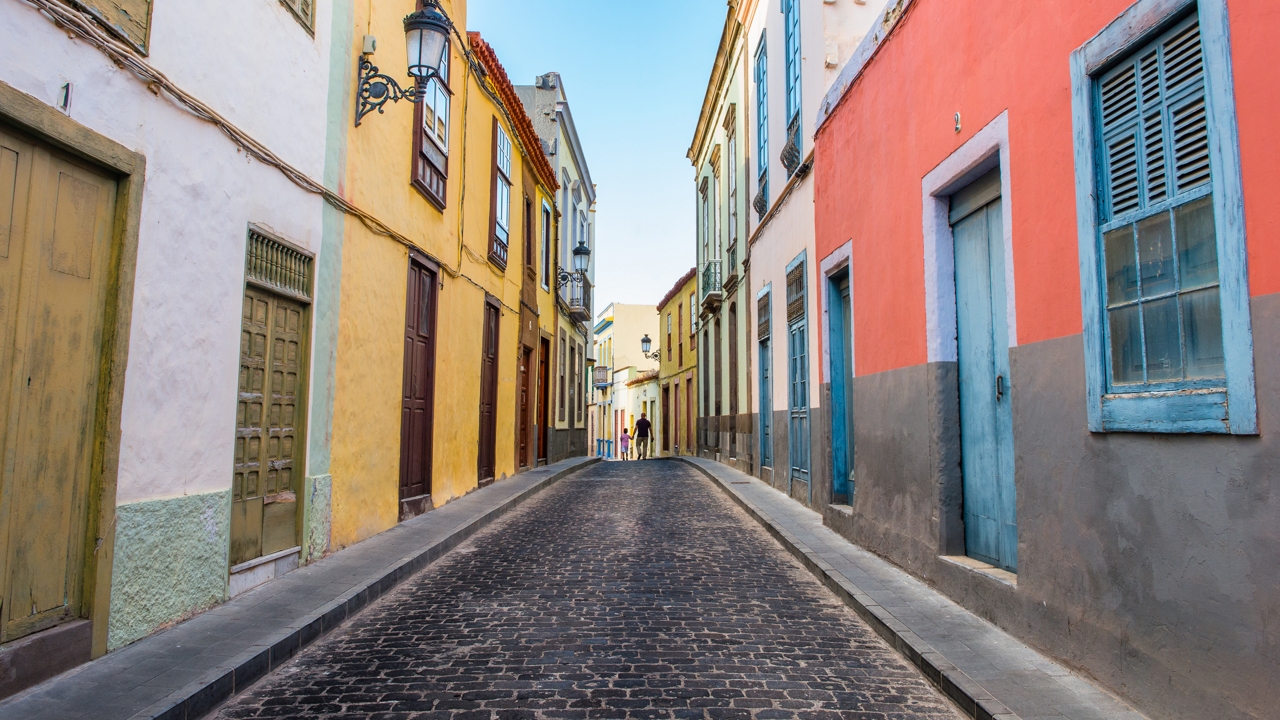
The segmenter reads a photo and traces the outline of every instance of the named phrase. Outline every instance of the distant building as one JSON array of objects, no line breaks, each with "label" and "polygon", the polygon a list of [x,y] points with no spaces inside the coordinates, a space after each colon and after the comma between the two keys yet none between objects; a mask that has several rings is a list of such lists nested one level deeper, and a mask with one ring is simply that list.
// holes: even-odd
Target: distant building
[{"label": "distant building", "polygon": [[695,266],[679,279],[658,304],[659,333],[654,338],[654,347],[661,353],[659,370],[661,435],[658,456],[696,455],[697,391],[698,384],[697,335],[694,329],[697,313],[697,270]]},{"label": "distant building", "polygon": [[593,385],[597,393],[595,408],[593,450],[599,457],[620,458],[616,441],[623,427],[634,429],[632,398],[627,384],[641,374],[658,369],[658,362],[644,357],[641,346],[644,335],[652,337],[657,334],[656,306],[611,303],[599,315],[594,330],[594,350],[597,361],[593,372]]}]

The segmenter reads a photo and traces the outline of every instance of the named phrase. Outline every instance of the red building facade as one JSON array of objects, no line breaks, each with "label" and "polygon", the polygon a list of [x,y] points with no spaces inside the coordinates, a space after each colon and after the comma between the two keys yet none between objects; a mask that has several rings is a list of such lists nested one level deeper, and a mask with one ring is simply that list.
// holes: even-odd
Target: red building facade
[{"label": "red building facade", "polygon": [[850,512],[827,511],[827,522],[852,540],[891,559],[970,608],[1161,717],[1261,717],[1280,678],[1280,495],[1272,492],[1280,473],[1280,241],[1280,146],[1272,138],[1280,92],[1273,69],[1280,65],[1280,12],[1270,0],[1046,0],[1010,4],[969,0],[898,0],[848,64],[823,103],[815,143],[815,214],[824,397],[831,397],[831,445],[851,469]]}]

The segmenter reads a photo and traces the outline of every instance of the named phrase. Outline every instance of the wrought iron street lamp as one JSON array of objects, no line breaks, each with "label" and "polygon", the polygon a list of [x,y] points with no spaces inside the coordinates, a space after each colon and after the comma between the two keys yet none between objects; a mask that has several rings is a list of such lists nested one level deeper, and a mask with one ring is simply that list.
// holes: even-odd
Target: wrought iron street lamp
[{"label": "wrought iron street lamp", "polygon": [[652,345],[652,341],[646,333],[641,340],[642,353],[645,358],[656,361],[660,360],[661,353],[659,348],[650,352]]},{"label": "wrought iron street lamp", "polygon": [[584,240],[580,239],[577,246],[573,249],[573,271],[571,272],[560,269],[558,276],[558,287],[563,287],[574,281],[575,279],[580,280],[585,279],[586,273],[589,266],[589,260],[591,252]]},{"label": "wrought iron street lamp", "polygon": [[381,114],[386,103],[406,99],[413,103],[421,102],[426,83],[433,77],[438,77],[453,25],[435,1],[431,0],[421,9],[405,17],[404,21],[407,49],[407,71],[415,84],[404,90],[392,77],[381,73],[369,60],[369,53],[362,53],[359,62],[355,126],[359,127],[362,117],[376,109]]}]

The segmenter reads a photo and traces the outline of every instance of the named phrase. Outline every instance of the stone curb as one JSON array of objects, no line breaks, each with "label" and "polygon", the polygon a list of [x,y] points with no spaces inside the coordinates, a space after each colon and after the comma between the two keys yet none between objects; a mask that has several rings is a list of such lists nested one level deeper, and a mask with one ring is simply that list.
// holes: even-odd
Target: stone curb
[{"label": "stone curb", "polygon": [[499,518],[557,481],[600,462],[600,458],[589,458],[582,462],[558,471],[456,530],[443,539],[395,562],[368,579],[361,588],[349,591],[247,650],[226,666],[214,669],[201,678],[133,716],[130,720],[195,720],[202,717],[286,662],[302,650],[342,625],[374,601],[407,580]]},{"label": "stone curb", "polygon": [[908,629],[905,625],[812,551],[789,532],[777,524],[761,509],[708,469],[688,458],[680,457],[682,461],[706,476],[740,506],[844,603],[849,607],[892,647],[920,670],[923,675],[968,715],[979,720],[1021,720],[980,685]]}]

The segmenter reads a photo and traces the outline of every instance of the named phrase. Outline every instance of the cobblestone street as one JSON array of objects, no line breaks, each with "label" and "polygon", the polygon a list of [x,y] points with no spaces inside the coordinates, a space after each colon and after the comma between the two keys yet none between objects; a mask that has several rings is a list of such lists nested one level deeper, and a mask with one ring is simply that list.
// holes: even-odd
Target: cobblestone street
[{"label": "cobblestone street", "polygon": [[812,578],[747,516],[691,468],[673,461],[600,464],[559,483],[471,540],[222,709],[220,718],[308,717],[381,719],[551,717],[959,718],[959,714],[923,678]]}]

